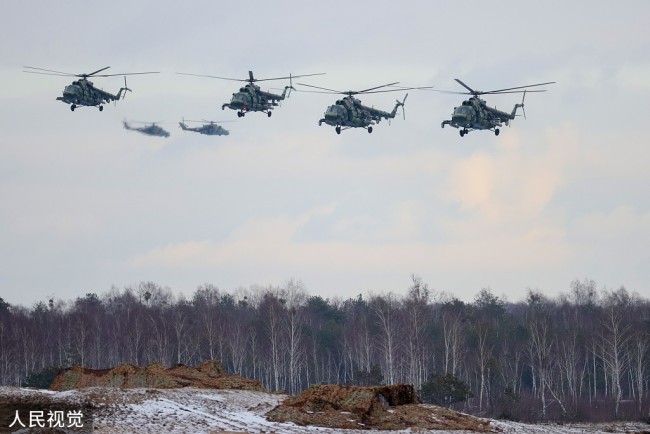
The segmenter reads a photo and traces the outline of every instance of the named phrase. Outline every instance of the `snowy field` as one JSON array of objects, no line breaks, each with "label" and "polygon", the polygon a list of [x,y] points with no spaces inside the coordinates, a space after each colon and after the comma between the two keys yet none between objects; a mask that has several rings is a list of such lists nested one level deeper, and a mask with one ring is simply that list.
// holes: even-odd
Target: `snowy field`
[{"label": "snowy field", "polygon": [[[72,405],[91,401],[97,408],[94,415],[92,432],[101,433],[278,433],[335,433],[343,431],[347,433],[407,433],[424,431],[337,430],[329,428],[309,427],[267,421],[264,415],[287,396],[249,391],[192,389],[123,389],[93,388],[64,392],[0,387],[0,404],[18,401],[32,405],[35,411],[42,407],[44,401],[65,402]],[[650,425],[641,422],[594,424],[550,425],[530,425],[504,421],[492,421],[495,432],[540,434],[545,433],[567,434],[572,433],[650,433]],[[470,431],[436,431],[442,433],[450,432],[459,433]],[[0,432],[6,432],[7,426],[2,425]],[[28,418],[23,418],[23,422],[27,423]]]}]

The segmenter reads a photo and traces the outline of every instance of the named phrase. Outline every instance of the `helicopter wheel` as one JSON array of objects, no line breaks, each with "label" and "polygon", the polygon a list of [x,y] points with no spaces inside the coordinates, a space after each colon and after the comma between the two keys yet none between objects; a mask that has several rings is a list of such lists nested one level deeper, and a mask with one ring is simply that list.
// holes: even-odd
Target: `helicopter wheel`
[{"label": "helicopter wheel", "polygon": [[498,136],[500,132],[501,131],[497,128],[494,130],[495,136]]},{"label": "helicopter wheel", "polygon": [[460,136],[463,137],[466,133],[464,129],[461,129],[459,132]]},{"label": "helicopter wheel", "polygon": [[240,117],[240,118],[244,116],[244,113],[240,111],[238,113],[237,111],[237,116]]},{"label": "helicopter wheel", "polygon": [[267,111],[267,116],[270,117],[272,116],[272,112],[270,110],[268,113]]},{"label": "helicopter wheel", "polygon": [[74,104],[73,103],[70,107],[71,111],[74,111],[76,109],[76,105]]},{"label": "helicopter wheel", "polygon": [[341,134],[341,128],[340,126],[336,126],[335,129],[335,130],[337,134]]},{"label": "helicopter wheel", "polygon": [[99,105],[101,106],[98,107],[100,112],[103,111],[103,106]]},{"label": "helicopter wheel", "polygon": [[367,128],[368,133],[372,133],[373,129],[371,126]]}]

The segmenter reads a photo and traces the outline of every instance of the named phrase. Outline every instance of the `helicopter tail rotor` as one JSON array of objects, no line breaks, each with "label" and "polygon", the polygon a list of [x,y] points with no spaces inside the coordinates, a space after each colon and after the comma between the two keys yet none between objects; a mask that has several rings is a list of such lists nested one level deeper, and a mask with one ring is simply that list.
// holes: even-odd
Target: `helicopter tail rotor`
[{"label": "helicopter tail rotor", "polygon": [[126,94],[125,91],[131,92],[133,91],[129,88],[128,88],[126,80],[126,76],[124,76],[124,87],[120,88],[120,89],[116,97],[115,102],[117,102],[117,100],[124,99]]},{"label": "helicopter tail rotor", "polygon": [[291,93],[292,90],[296,90],[293,86],[292,79],[292,75],[290,72],[289,77],[290,85],[285,89],[288,89],[288,92],[286,96],[288,98],[290,97]]},{"label": "helicopter tail rotor", "polygon": [[524,90],[523,93],[522,102],[520,103],[515,104],[515,105],[511,114],[511,119],[514,119],[515,116],[517,116],[516,112],[519,107],[521,106],[523,114],[525,120],[526,118],[526,116],[524,104],[526,94],[526,90]]},{"label": "helicopter tail rotor", "polygon": [[403,118],[405,121],[405,110],[404,108],[405,102],[408,96],[408,93],[407,93],[404,98],[401,102],[398,100],[395,102],[397,103],[396,107],[401,107],[402,109],[403,114]]}]

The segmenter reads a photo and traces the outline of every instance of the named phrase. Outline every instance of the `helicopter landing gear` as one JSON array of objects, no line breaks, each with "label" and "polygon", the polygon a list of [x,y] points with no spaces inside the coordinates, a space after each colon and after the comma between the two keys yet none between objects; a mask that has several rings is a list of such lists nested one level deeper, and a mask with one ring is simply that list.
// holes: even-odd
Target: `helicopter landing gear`
[{"label": "helicopter landing gear", "polygon": [[337,126],[336,125],[335,130],[337,134],[341,134],[341,126]]},{"label": "helicopter landing gear", "polygon": [[498,136],[500,132],[501,131],[497,128],[494,130],[495,136]]},{"label": "helicopter landing gear", "polygon": [[103,111],[103,106],[100,105],[98,108],[100,112]]},{"label": "helicopter landing gear", "polygon": [[267,114],[268,117],[271,117],[272,116],[272,112],[270,111],[268,111]]},{"label": "helicopter landing gear", "polygon": [[461,129],[459,132],[460,136],[462,137],[468,133],[469,131],[465,129]]},{"label": "helicopter landing gear", "polygon": [[74,104],[73,103],[70,107],[71,111],[74,111],[76,109],[76,105]]},{"label": "helicopter landing gear", "polygon": [[238,113],[237,111],[237,116],[241,118],[242,116],[243,118],[245,114],[243,113],[245,112],[240,111]]},{"label": "helicopter landing gear", "polygon": [[373,129],[370,125],[367,129],[368,133],[372,133]]}]

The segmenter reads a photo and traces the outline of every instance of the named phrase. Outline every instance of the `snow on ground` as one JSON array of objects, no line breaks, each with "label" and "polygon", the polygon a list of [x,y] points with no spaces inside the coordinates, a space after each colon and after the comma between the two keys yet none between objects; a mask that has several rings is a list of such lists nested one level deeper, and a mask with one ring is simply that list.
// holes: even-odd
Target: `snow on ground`
[{"label": "snow on ground", "polygon": [[[0,402],[9,402],[13,399],[33,399],[36,411],[41,398],[45,396],[51,399],[72,402],[91,401],[97,408],[94,417],[94,432],[103,434],[116,433],[210,433],[316,433],[331,434],[343,431],[347,433],[410,433],[414,431],[344,430],[270,422],[263,416],[287,396],[285,395],[248,391],[196,389],[192,388],[172,389],[127,389],[93,388],[64,392],[58,392],[0,387]],[[504,433],[540,434],[544,433],[561,434],[612,432],[617,433],[650,432],[650,425],[638,422],[601,424],[531,425],[505,421],[492,421],[493,426]],[[451,431],[437,431],[442,434]],[[452,431],[456,433],[462,433],[467,431]],[[0,427],[1,432],[8,427]]]}]

